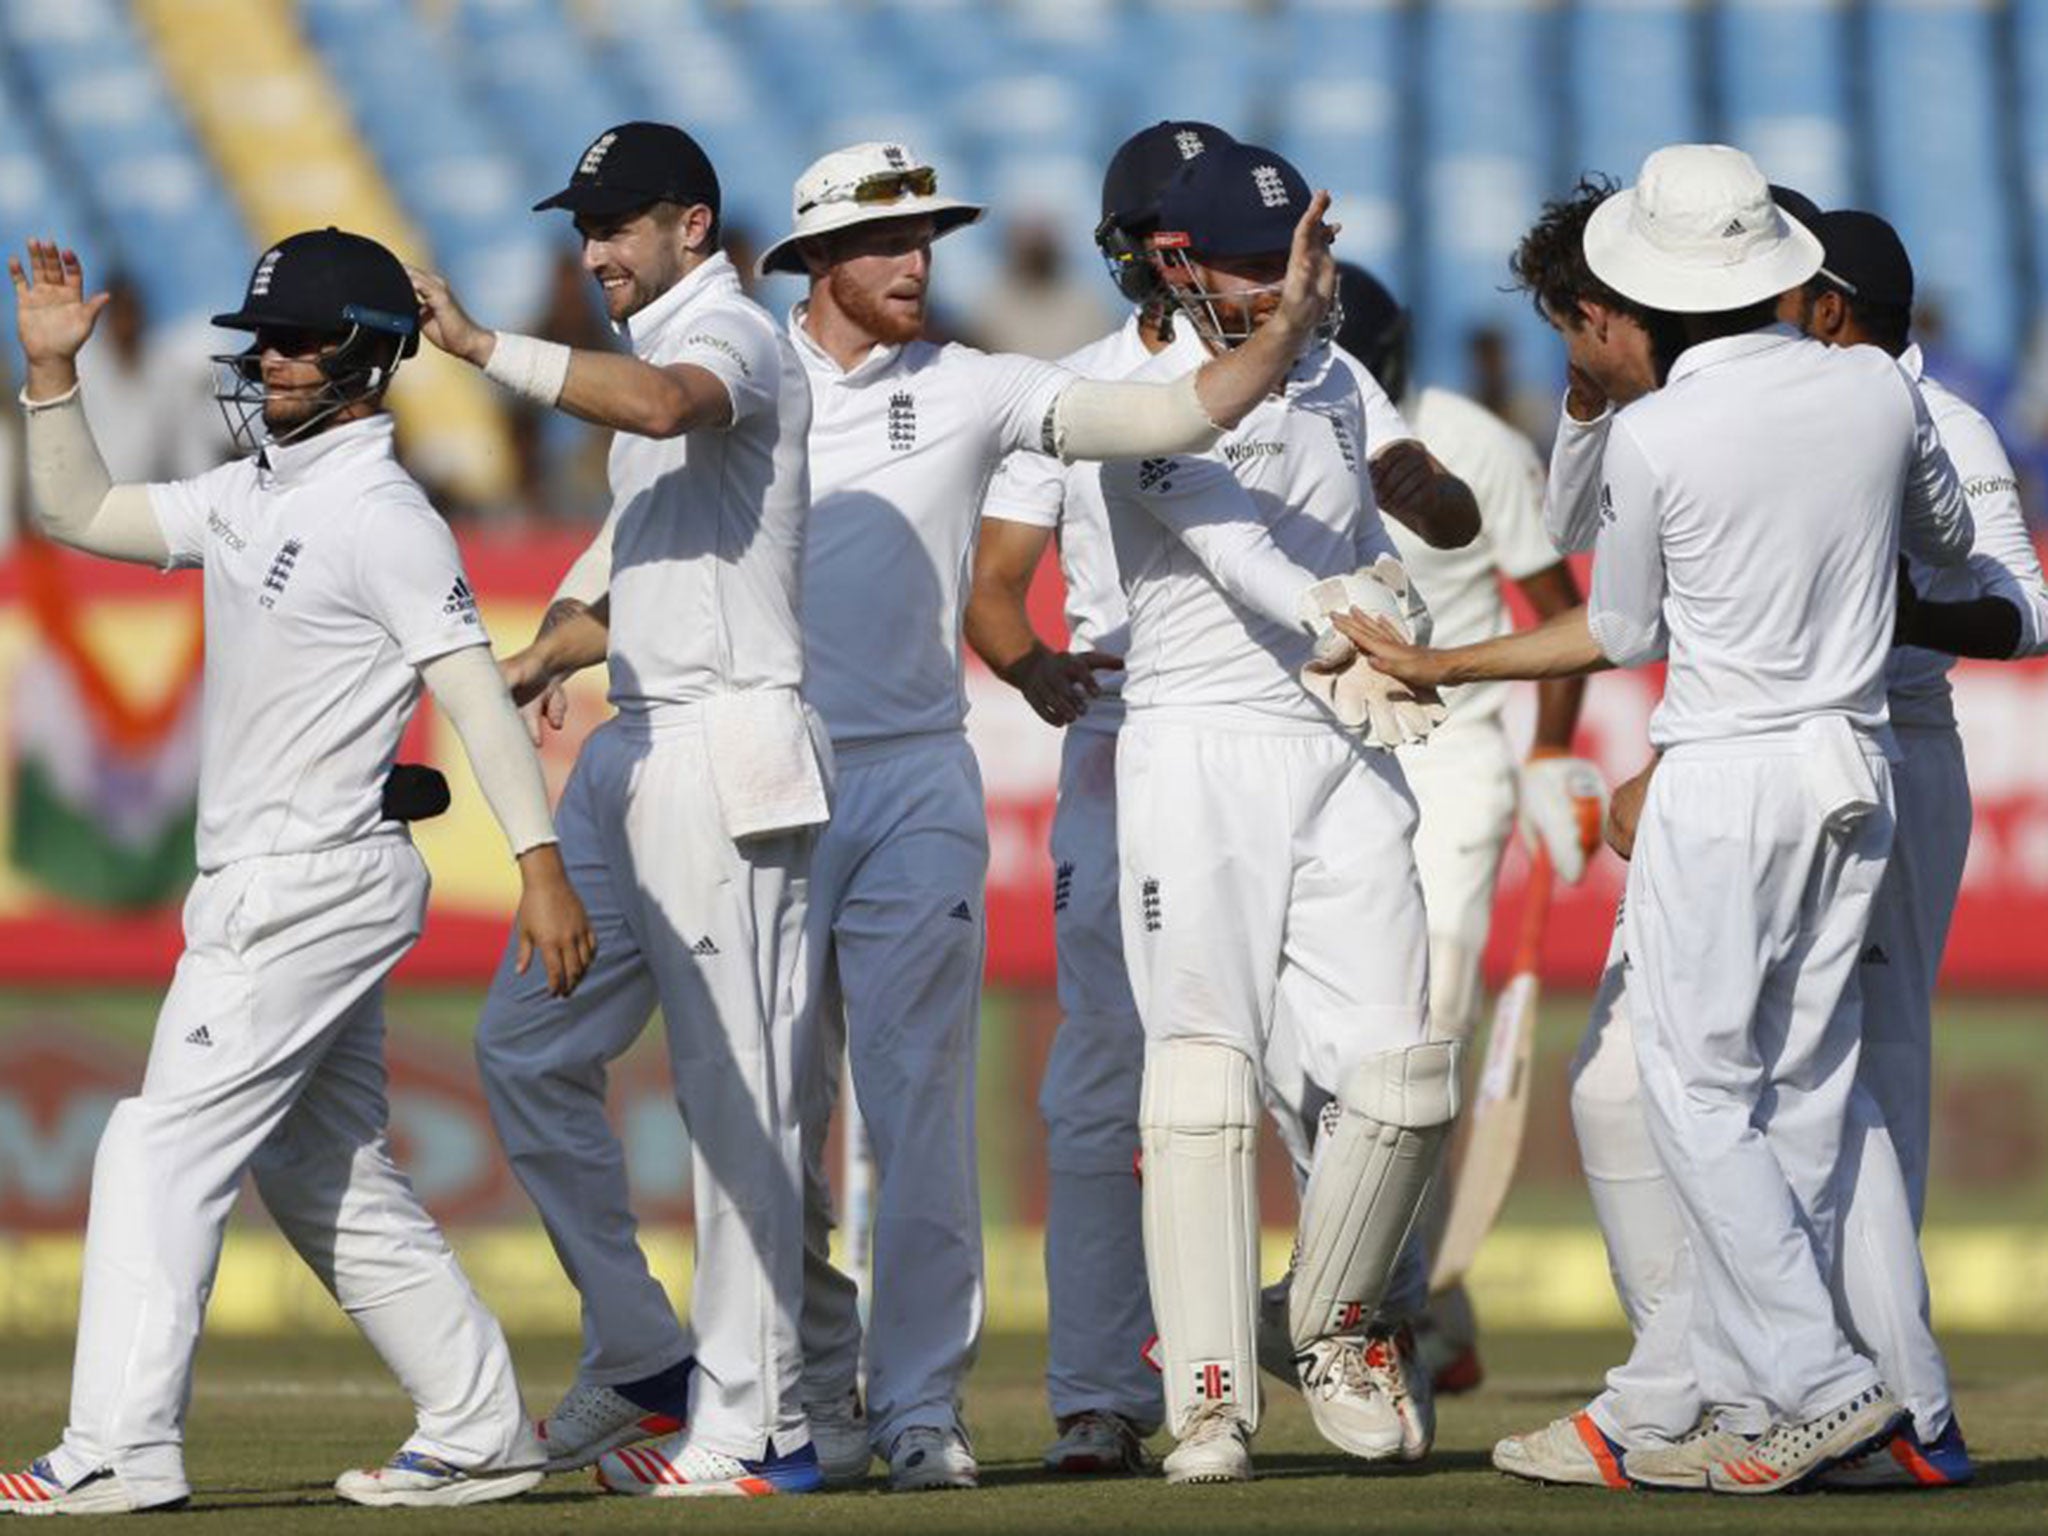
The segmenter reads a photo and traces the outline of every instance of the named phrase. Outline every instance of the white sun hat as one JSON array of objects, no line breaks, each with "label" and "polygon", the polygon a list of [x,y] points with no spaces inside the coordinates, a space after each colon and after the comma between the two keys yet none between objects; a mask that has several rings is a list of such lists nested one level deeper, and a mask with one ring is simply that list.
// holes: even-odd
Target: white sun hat
[{"label": "white sun hat", "polygon": [[1709,313],[1743,308],[1805,284],[1822,266],[1823,248],[1818,238],[1774,203],[1766,177],[1747,153],[1722,145],[1677,145],[1656,150],[1643,163],[1636,184],[1609,197],[1594,210],[1584,230],[1584,254],[1592,272],[1621,295],[1651,308],[1678,313]]},{"label": "white sun hat", "polygon": [[814,161],[796,181],[792,198],[794,227],[790,233],[763,252],[756,265],[761,276],[774,272],[802,273],[805,269],[796,245],[801,239],[880,220],[925,216],[932,218],[939,236],[979,220],[985,209],[979,205],[937,195],[937,173],[902,143],[882,141],[861,143],[835,150]]}]

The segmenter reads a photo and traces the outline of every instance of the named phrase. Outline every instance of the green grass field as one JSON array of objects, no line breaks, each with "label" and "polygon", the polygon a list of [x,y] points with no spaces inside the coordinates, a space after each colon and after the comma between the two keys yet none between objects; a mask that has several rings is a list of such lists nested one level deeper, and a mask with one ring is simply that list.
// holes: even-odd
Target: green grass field
[{"label": "green grass field", "polygon": [[[1488,1383],[1477,1393],[1444,1404],[1437,1452],[1419,1467],[1385,1472],[1346,1461],[1317,1438],[1297,1398],[1277,1396],[1255,1446],[1262,1480],[1250,1486],[1168,1489],[1155,1479],[1083,1483],[1042,1474],[1036,1458],[1049,1435],[1041,1395],[1042,1340],[1016,1335],[989,1339],[970,1387],[969,1414],[985,1476],[981,1492],[893,1496],[870,1490],[748,1503],[626,1500],[599,1495],[585,1472],[554,1478],[524,1500],[465,1511],[391,1513],[380,1517],[415,1530],[464,1529],[497,1534],[686,1527],[703,1531],[807,1531],[904,1536],[919,1532],[1309,1532],[1882,1531],[2039,1532],[2048,1528],[2048,1361],[2038,1342],[1976,1336],[1955,1341],[1958,1399],[1982,1473],[1977,1487],[1938,1494],[1835,1494],[1747,1501],[1526,1486],[1492,1472],[1485,1457],[1492,1440],[1581,1405],[1623,1344],[1618,1335],[1498,1335],[1487,1341]],[[380,1516],[335,1502],[328,1485],[342,1467],[381,1459],[407,1430],[407,1404],[365,1347],[351,1340],[250,1342],[216,1340],[203,1349],[188,1441],[195,1504],[170,1527],[244,1532],[362,1530]],[[60,1344],[11,1345],[0,1384],[0,1465],[15,1466],[48,1448],[64,1415],[69,1357]],[[515,1345],[531,1406],[544,1406],[571,1378],[575,1346],[566,1339],[521,1338]]]}]

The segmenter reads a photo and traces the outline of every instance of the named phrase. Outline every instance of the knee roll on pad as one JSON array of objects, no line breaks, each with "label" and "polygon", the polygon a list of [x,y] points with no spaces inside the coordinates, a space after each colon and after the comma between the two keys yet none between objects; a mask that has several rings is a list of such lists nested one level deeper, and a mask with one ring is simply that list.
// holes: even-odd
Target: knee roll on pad
[{"label": "knee roll on pad", "polygon": [[1289,1313],[1289,1331],[1297,1351],[1330,1334],[1357,1331],[1380,1308],[1394,1264],[1412,1229],[1458,1108],[1461,1047],[1454,1042],[1432,1042],[1376,1055],[1357,1065],[1340,1086],[1330,1127],[1319,1140],[1303,1203]]},{"label": "knee roll on pad", "polygon": [[1212,1401],[1229,1404],[1248,1429],[1256,1429],[1262,1409],[1253,1329],[1258,1291],[1258,1218],[1255,1167],[1260,1101],[1256,1068],[1245,1054],[1231,1046],[1201,1041],[1170,1041],[1154,1046],[1147,1056],[1140,1115],[1144,1168],[1142,1204],[1146,1265],[1161,1347],[1169,1428],[1179,1436],[1199,1409]]}]

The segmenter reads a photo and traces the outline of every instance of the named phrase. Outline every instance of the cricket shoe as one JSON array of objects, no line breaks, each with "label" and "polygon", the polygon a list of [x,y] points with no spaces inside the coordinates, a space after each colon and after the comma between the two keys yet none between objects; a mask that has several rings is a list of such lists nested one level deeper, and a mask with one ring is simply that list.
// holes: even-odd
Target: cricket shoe
[{"label": "cricket shoe", "polygon": [[978,1487],[978,1465],[964,1434],[958,1427],[945,1428],[916,1424],[899,1433],[890,1449],[890,1488],[897,1492],[973,1489]]},{"label": "cricket shoe", "polygon": [[1122,1416],[1105,1410],[1089,1410],[1064,1421],[1059,1438],[1044,1452],[1043,1463],[1049,1470],[1062,1474],[1105,1476],[1144,1474],[1150,1466],[1137,1425]]},{"label": "cricket shoe", "polygon": [[688,1442],[687,1434],[677,1434],[658,1442],[620,1447],[597,1460],[596,1478],[601,1488],[610,1493],[647,1497],[755,1497],[816,1492],[825,1486],[816,1450],[808,1443],[795,1451],[758,1460],[740,1458]]},{"label": "cricket shoe", "polygon": [[827,1487],[839,1488],[857,1485],[867,1477],[874,1455],[868,1423],[857,1388],[835,1402],[805,1405],[805,1414]]},{"label": "cricket shoe", "polygon": [[1161,1467],[1168,1484],[1195,1484],[1249,1481],[1254,1477],[1248,1430],[1229,1403],[1209,1402],[1198,1411],[1173,1450],[1164,1459]]},{"label": "cricket shoe", "polygon": [[1370,1341],[1362,1335],[1333,1335],[1314,1341],[1295,1357],[1296,1379],[1317,1429],[1333,1446],[1372,1462],[1400,1458],[1406,1435],[1392,1403],[1383,1395],[1365,1358]]},{"label": "cricket shoe", "polygon": [[1401,1430],[1398,1460],[1415,1463],[1427,1455],[1433,1444],[1436,1425],[1435,1397],[1431,1374],[1417,1356],[1411,1330],[1406,1326],[1386,1332],[1372,1331],[1366,1337],[1363,1358],[1368,1377],[1376,1391],[1388,1402]]},{"label": "cricket shoe", "polygon": [[1758,1439],[1720,1428],[1710,1414],[1677,1441],[1625,1450],[1622,1457],[1622,1472],[1629,1482],[1639,1487],[1662,1490],[1707,1491],[1709,1466],[1725,1459],[1740,1459],[1753,1449]]},{"label": "cricket shoe", "polygon": [[1835,1465],[1884,1449],[1910,1420],[1909,1413],[1882,1383],[1873,1385],[1827,1413],[1805,1420],[1777,1424],[1748,1448],[1747,1455],[1720,1459],[1708,1467],[1708,1486],[1712,1492],[1730,1494],[1764,1494],[1799,1490]]},{"label": "cricket shoe", "polygon": [[1841,1463],[1821,1475],[1819,1486],[1833,1489],[1937,1488],[1962,1486],[1973,1481],[1975,1473],[1956,1418],[1952,1415],[1942,1433],[1932,1441],[1923,1441],[1910,1424],[1885,1447]]},{"label": "cricket shoe", "polygon": [[572,1386],[552,1411],[535,1425],[535,1432],[547,1452],[546,1471],[552,1473],[575,1470],[592,1464],[608,1452],[625,1445],[676,1434],[684,1428],[683,1421],[674,1415],[650,1411],[608,1386],[580,1383]]},{"label": "cricket shoe", "polygon": [[1631,1485],[1621,1465],[1626,1449],[1603,1432],[1588,1412],[1581,1411],[1555,1420],[1541,1429],[1497,1441],[1491,1456],[1492,1465],[1504,1474],[1540,1483],[1602,1487],[1626,1491]]},{"label": "cricket shoe", "polygon": [[335,1491],[341,1498],[360,1505],[394,1507],[438,1507],[477,1504],[518,1496],[537,1486],[546,1475],[540,1466],[500,1471],[467,1472],[439,1458],[416,1451],[400,1450],[382,1467],[346,1471],[335,1481]]},{"label": "cricket shoe", "polygon": [[39,1458],[22,1471],[0,1472],[0,1514],[45,1515],[80,1515],[164,1512],[181,1509],[189,1503],[189,1494],[146,1503],[139,1502],[134,1491],[113,1468],[101,1468],[66,1486],[56,1474],[47,1458]]}]

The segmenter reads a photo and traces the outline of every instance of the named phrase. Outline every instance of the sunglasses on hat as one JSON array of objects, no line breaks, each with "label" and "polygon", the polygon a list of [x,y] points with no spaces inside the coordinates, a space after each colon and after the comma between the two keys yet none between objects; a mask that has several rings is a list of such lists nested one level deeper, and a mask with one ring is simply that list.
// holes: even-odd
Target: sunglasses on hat
[{"label": "sunglasses on hat", "polygon": [[850,201],[860,206],[872,206],[896,202],[907,196],[928,197],[937,194],[937,171],[930,167],[916,167],[908,170],[875,173],[863,176],[850,185],[840,184],[830,186],[817,197],[800,205],[795,212],[800,216],[825,203]]}]

